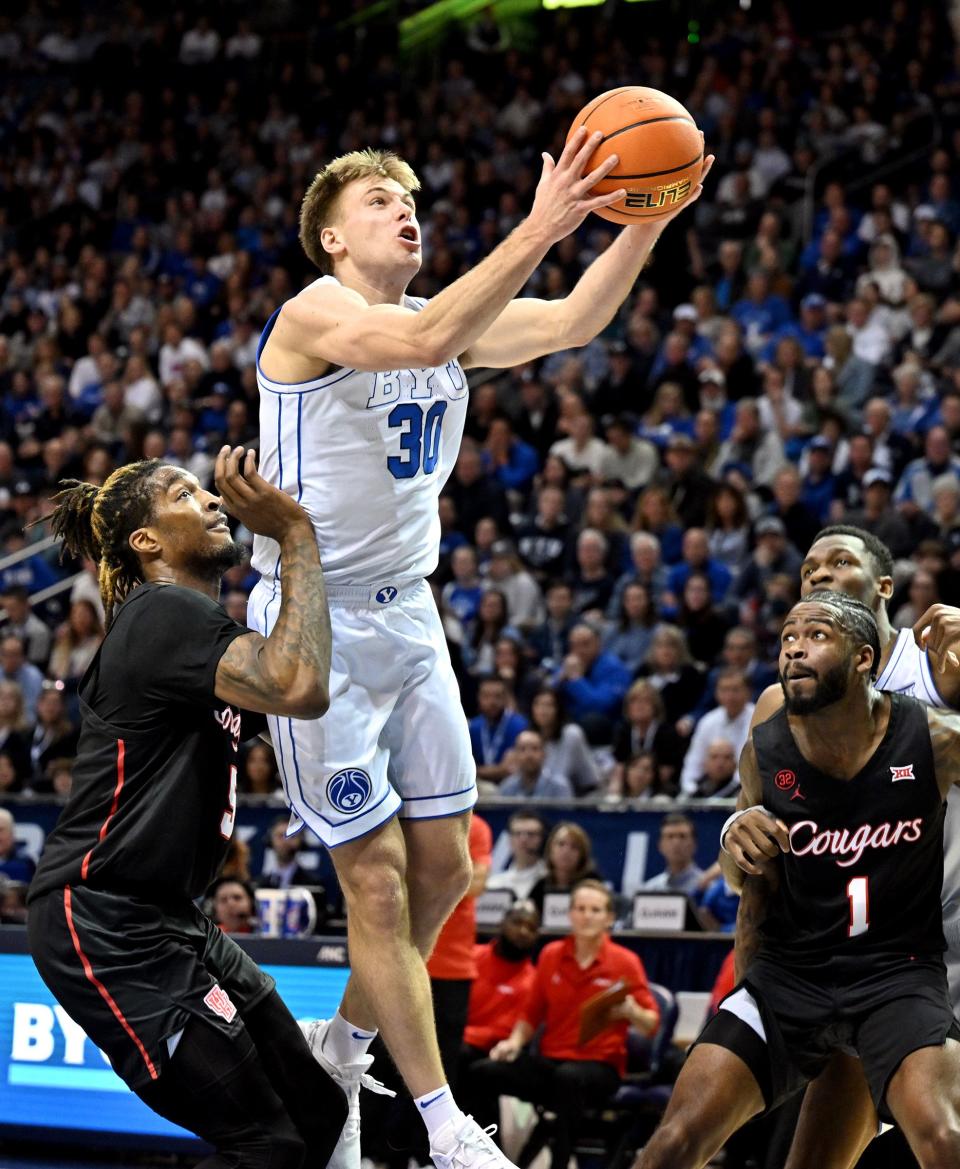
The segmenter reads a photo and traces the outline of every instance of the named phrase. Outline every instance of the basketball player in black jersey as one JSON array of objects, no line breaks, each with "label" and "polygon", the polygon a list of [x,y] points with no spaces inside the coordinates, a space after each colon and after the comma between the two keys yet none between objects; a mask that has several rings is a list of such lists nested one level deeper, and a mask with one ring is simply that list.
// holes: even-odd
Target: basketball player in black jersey
[{"label": "basketball player in black jersey", "polygon": [[788,1098],[821,1072],[836,1051],[853,1050],[860,1058],[877,1112],[899,1124],[923,1169],[960,1165],[960,1036],[947,991],[941,911],[943,801],[960,763],[960,715],[927,707],[906,695],[882,694],[871,683],[881,652],[876,622],[869,608],[845,594],[824,591],[793,606],[781,634],[780,677],[785,702],[780,711],[754,730],[741,758],[741,779],[752,802],[764,805],[786,828],[789,850],[763,863],[772,889],[759,947],[742,980],[702,1032],[678,1080],[662,1124],[638,1160],[638,1169],[699,1169],[748,1118]]},{"label": "basketball player in black jersey", "polygon": [[[29,896],[28,937],[37,969],[59,1002],[106,1054],[119,1075],[155,1111],[204,1138],[216,1149],[202,1169],[289,1169],[326,1164],[346,1117],[345,1097],[318,1065],[270,979],[194,905],[222,862],[236,817],[237,746],[264,726],[263,713],[316,718],[326,709],[331,634],[321,568],[310,522],[297,503],[256,474],[253,451],[222,449],[215,465],[220,499],[179,468],[150,460],[119,468],[102,486],[65,482],[51,520],[71,553],[96,559],[109,630],[80,686],[82,728],[71,796],[45,847]],[[282,594],[276,625],[266,639],[231,620],[218,602],[221,575],[240,558],[220,503],[251,530],[277,539],[284,548]]]},{"label": "basketball player in black jersey", "polygon": [[[848,593],[871,607],[879,628],[881,657],[877,672],[878,688],[906,692],[939,707],[960,708],[960,671],[955,667],[960,648],[960,609],[937,603],[920,617],[912,630],[898,631],[890,623],[887,606],[893,586],[893,558],[886,546],[869,532],[850,525],[833,525],[818,532],[801,565],[801,594],[806,597],[825,589]],[[806,1091],[792,1143],[790,1139],[800,1101],[792,1102],[778,1119],[765,1163],[793,1169],[853,1169],[878,1131],[877,1118],[859,1060],[839,1052],[825,1071]],[[752,860],[776,856],[787,844],[785,832],[769,816],[748,811],[727,831],[723,846],[743,870],[740,874],[725,861],[728,880],[736,888],[750,872],[744,883],[737,926],[738,971],[743,969],[758,941],[757,929],[765,911],[768,890]],[[960,999],[960,969],[956,941],[960,925],[957,910],[960,893],[960,836],[955,825],[960,792],[951,792],[948,808],[942,905],[945,929],[954,940],[946,955],[951,994],[955,1006]],[[910,1160],[897,1135],[891,1135],[869,1153],[868,1162],[886,1168],[892,1156]],[[763,692],[753,717],[752,728],[767,720],[783,703],[783,694],[779,684]],[[737,808],[750,808],[742,792]]]}]

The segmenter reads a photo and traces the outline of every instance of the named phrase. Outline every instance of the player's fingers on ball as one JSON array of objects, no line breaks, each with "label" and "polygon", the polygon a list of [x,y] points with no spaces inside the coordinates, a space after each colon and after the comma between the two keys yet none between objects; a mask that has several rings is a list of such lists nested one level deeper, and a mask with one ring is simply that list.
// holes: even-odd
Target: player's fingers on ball
[{"label": "player's fingers on ball", "polygon": [[583,144],[589,137],[589,132],[585,126],[580,126],[572,133],[565,143],[559,159],[559,162],[568,161],[574,157]]},{"label": "player's fingers on ball", "polygon": [[598,131],[589,135],[583,144],[576,152],[569,164],[578,179],[581,176],[604,136]]},{"label": "player's fingers on ball", "polygon": [[582,182],[587,191],[588,191],[599,181],[605,177],[615,168],[619,161],[619,157],[615,154],[612,154],[583,178]]},{"label": "player's fingers on ball", "polygon": [[584,148],[584,144],[589,142],[592,136],[585,126],[581,126],[573,133],[565,143],[564,147],[558,159],[558,165],[571,165],[580,151]]},{"label": "player's fingers on ball", "polygon": [[626,190],[621,187],[616,190],[603,195],[597,196],[583,204],[587,211],[592,211],[600,207],[604,207],[609,206],[625,198],[627,194]]},{"label": "player's fingers on ball", "polygon": [[709,174],[716,160],[715,156],[711,154],[704,159],[701,169],[700,180],[701,184]]}]

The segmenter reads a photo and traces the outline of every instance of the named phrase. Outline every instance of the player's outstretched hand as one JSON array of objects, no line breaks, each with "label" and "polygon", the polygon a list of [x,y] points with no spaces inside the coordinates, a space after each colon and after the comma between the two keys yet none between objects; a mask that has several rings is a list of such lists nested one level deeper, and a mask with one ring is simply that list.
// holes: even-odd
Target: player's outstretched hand
[{"label": "player's outstretched hand", "polygon": [[240,521],[251,531],[281,541],[292,528],[301,525],[309,526],[309,520],[304,511],[292,497],[267,483],[256,471],[256,451],[223,446],[218,454],[215,467],[215,485],[225,510]]},{"label": "player's outstretched hand", "polygon": [[543,169],[537,188],[529,220],[545,231],[554,243],[564,238],[577,228],[591,211],[610,205],[626,196],[626,190],[621,188],[599,196],[590,196],[591,189],[619,163],[618,155],[611,155],[597,167],[585,174],[586,165],[604,136],[599,131],[589,134],[582,125],[570,138],[556,162],[547,152],[543,153]]},{"label": "player's outstretched hand", "polygon": [[768,876],[773,862],[781,852],[791,852],[788,833],[785,823],[758,809],[748,811],[734,822],[727,831],[722,842],[724,847],[743,871],[753,876]]},{"label": "player's outstretched hand", "polygon": [[913,632],[917,645],[935,655],[939,672],[944,673],[949,666],[955,669],[960,667],[960,608],[937,603],[931,606],[917,621],[913,627]]}]

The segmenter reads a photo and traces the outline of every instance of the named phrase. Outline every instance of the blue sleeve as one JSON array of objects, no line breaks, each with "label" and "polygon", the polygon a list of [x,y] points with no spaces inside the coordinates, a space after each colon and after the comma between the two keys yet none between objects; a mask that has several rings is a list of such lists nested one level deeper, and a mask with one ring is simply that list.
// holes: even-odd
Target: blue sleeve
[{"label": "blue sleeve", "polygon": [[684,563],[676,566],[670,570],[667,580],[667,590],[677,596],[681,594],[689,572],[688,566]]},{"label": "blue sleeve", "polygon": [[729,592],[732,581],[732,574],[728,567],[721,562],[715,562],[711,567],[711,581],[715,593],[713,600],[718,603],[722,602]]},{"label": "blue sleeve", "polygon": [[497,761],[498,763],[502,758],[503,754],[513,746],[519,734],[528,727],[528,720],[523,716],[519,714],[513,714],[509,720],[503,748]]},{"label": "blue sleeve", "polygon": [[603,655],[597,660],[589,677],[568,681],[565,688],[579,708],[613,715],[617,713],[630,681],[630,672],[618,660],[607,655]]},{"label": "blue sleeve", "polygon": [[682,547],[683,529],[678,525],[671,524],[660,534],[661,546],[661,556],[664,563],[671,566],[681,559],[682,553]]},{"label": "blue sleeve", "polygon": [[475,761],[481,762],[481,753],[479,737],[479,731],[476,719],[470,719],[468,725],[472,753]]},{"label": "blue sleeve", "polygon": [[781,327],[787,324],[791,320],[791,316],[789,308],[786,302],[782,297],[774,296],[771,302],[776,327]]},{"label": "blue sleeve", "polygon": [[525,487],[532,479],[539,468],[539,461],[536,451],[523,441],[516,441],[513,445],[510,452],[510,461],[507,467],[497,468],[496,477],[502,486],[509,489],[519,489]]}]

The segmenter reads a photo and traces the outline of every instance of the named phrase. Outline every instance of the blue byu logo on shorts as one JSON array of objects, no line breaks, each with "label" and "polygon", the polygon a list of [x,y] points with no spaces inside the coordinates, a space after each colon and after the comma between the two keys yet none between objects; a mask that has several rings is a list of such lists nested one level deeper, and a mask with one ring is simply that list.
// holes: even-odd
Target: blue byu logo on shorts
[{"label": "blue byu logo on shorts", "polygon": [[367,802],[372,792],[371,780],[367,773],[360,769],[348,768],[335,773],[327,783],[326,792],[327,798],[335,809],[345,815],[353,815],[362,809]]},{"label": "blue byu logo on shorts", "polygon": [[378,591],[375,595],[376,601],[381,604],[389,604],[397,597],[398,591],[396,587],[392,586],[385,586]]}]

